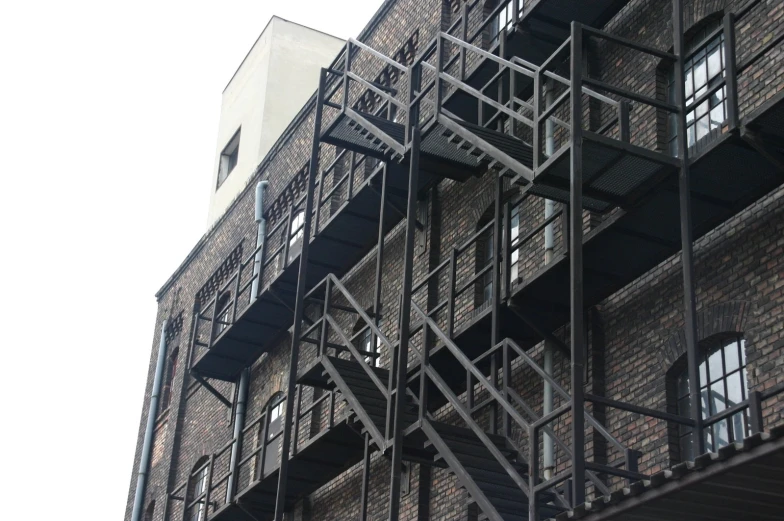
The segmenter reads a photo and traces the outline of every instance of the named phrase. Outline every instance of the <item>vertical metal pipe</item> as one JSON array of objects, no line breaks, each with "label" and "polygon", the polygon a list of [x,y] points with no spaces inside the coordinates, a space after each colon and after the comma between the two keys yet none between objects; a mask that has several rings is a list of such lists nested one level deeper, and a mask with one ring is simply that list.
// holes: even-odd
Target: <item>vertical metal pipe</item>
[{"label": "vertical metal pipe", "polygon": [[688,147],[686,129],[683,23],[683,0],[673,0],[673,12],[674,50],[677,57],[674,73],[675,104],[678,108],[678,129],[677,136],[678,156],[680,160],[679,185],[679,198],[682,253],[682,265],[684,288],[685,334],[687,356],[690,396],[690,411],[692,419],[695,423],[692,435],[693,458],[701,454],[705,451],[703,432],[703,423],[700,402],[699,361],[697,339],[696,307],[692,221],[688,156]]},{"label": "vertical metal pipe", "polygon": [[584,328],[583,305],[582,196],[582,98],[581,94],[582,78],[583,33],[581,24],[573,21],[571,43],[571,100],[570,108],[572,133],[571,137],[570,216],[571,237],[570,252],[571,326],[572,442],[573,501],[576,506],[585,502],[584,390]]},{"label": "vertical metal pipe", "polygon": [[246,368],[241,373],[238,384],[237,401],[235,408],[235,413],[233,437],[234,441],[232,447],[230,457],[230,473],[227,484],[226,503],[231,502],[235,493],[238,482],[237,476],[239,471],[238,465],[241,455],[243,431],[245,427],[246,409],[250,377],[250,369]]},{"label": "vertical metal pipe", "polygon": [[[492,272],[491,321],[491,335],[490,348],[494,347],[499,341],[500,319],[500,267],[499,262],[501,246],[502,223],[501,219],[503,182],[503,177],[499,175],[495,181],[495,194],[493,236],[491,266]],[[491,366],[491,383],[495,389],[498,389],[498,353],[493,353],[490,358]],[[490,430],[493,435],[497,433],[498,406],[494,401],[490,408]]]},{"label": "vertical metal pipe", "polygon": [[151,394],[146,427],[139,467],[131,521],[140,521],[143,511],[143,506],[149,474],[155,423],[157,418],[164,370],[167,353],[166,330],[169,319],[165,319],[161,327],[158,355]]},{"label": "vertical metal pipe", "polygon": [[323,112],[323,102],[326,74],[326,69],[321,69],[317,96],[312,147],[308,173],[308,183],[305,201],[303,232],[303,238],[298,273],[290,361],[289,375],[287,387],[286,409],[283,424],[281,447],[281,459],[274,521],[282,521],[285,508],[286,490],[288,475],[288,464],[291,441],[292,416],[294,411],[294,395],[296,388],[296,381],[300,341],[304,311],[304,298],[305,294],[314,192],[315,178],[319,169],[320,131]]},{"label": "vertical metal pipe", "polygon": [[[382,183],[381,192],[381,197],[379,209],[379,221],[377,245],[376,266],[374,297],[373,319],[377,328],[379,324],[381,312],[382,278],[383,272],[384,250],[385,212],[387,193],[387,174],[389,166],[384,164],[381,174]],[[371,332],[371,346],[374,348],[380,344],[375,334]],[[379,359],[374,360],[374,365],[379,365]],[[380,356],[380,353],[375,353]]]},{"label": "vertical metal pipe", "polygon": [[[546,480],[552,478],[554,467],[554,439],[546,432],[543,439],[543,475]],[[554,223],[550,223],[545,228],[545,264],[549,264],[553,257],[555,242]],[[545,152],[548,159],[554,152],[554,123],[550,117],[545,123]],[[549,380],[545,380],[543,386],[543,416],[551,413],[554,407],[552,386]],[[553,359],[554,349],[550,341],[545,340],[544,347],[544,370],[547,375],[553,377]],[[551,106],[554,100],[554,92],[552,80],[548,79],[545,84],[545,111]],[[545,199],[545,219],[549,219],[555,212],[555,200]]]},{"label": "vertical metal pipe", "polygon": [[403,277],[398,357],[396,371],[396,393],[394,421],[394,431],[392,453],[389,511],[389,521],[398,521],[399,517],[403,443],[402,437],[403,425],[402,417],[405,405],[405,396],[407,369],[408,346],[410,333],[410,321],[413,275],[414,239],[415,230],[420,146],[421,135],[419,127],[414,127],[410,157],[410,168],[408,192],[404,266]]},{"label": "vertical metal pipe", "polygon": [[367,521],[369,489],[370,459],[370,436],[367,431],[364,436],[364,448],[363,467],[361,491],[360,521]]}]

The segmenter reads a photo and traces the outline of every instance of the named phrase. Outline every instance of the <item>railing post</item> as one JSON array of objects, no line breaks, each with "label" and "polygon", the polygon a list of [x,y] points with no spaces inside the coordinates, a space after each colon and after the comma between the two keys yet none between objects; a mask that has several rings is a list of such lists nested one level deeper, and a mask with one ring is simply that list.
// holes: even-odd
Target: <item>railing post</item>
[{"label": "railing post", "polygon": [[739,127],[739,108],[738,97],[736,52],[735,19],[733,13],[727,13],[724,18],[724,47],[725,69],[725,77],[727,112],[727,120],[731,129],[735,129]]},{"label": "railing post", "polygon": [[440,34],[437,38],[436,51],[436,73],[434,81],[435,111],[436,116],[440,115],[443,101],[443,93],[441,81],[441,75],[444,71],[443,69],[444,65],[443,46],[443,40]]},{"label": "railing post", "polygon": [[323,202],[324,171],[323,169],[319,168],[319,184],[315,200],[315,230],[314,235],[318,235],[320,221],[321,209]]},{"label": "railing post", "polygon": [[470,370],[466,369],[466,384],[467,388],[466,395],[466,402],[469,412],[473,412],[472,411],[474,407],[475,399],[474,387],[472,374]]},{"label": "railing post", "polygon": [[234,288],[233,296],[232,309],[232,317],[231,324],[236,324],[238,301],[239,303],[239,296],[240,286],[242,271],[242,263],[239,263]]},{"label": "railing post", "polygon": [[203,519],[205,520],[209,518],[209,510],[211,501],[211,493],[214,464],[215,455],[211,454],[209,458],[208,469],[207,473],[205,490],[204,495],[204,515]]},{"label": "railing post", "polygon": [[512,253],[512,240],[511,217],[511,207],[509,202],[504,204],[503,217],[503,240],[502,255],[503,268],[502,271],[503,287],[502,298],[508,298],[511,293],[511,271],[512,265],[511,261]]},{"label": "railing post", "polygon": [[[749,425],[751,434],[761,433],[763,430],[763,420],[761,398],[761,393],[758,391],[751,391],[748,396],[749,410]],[[733,433],[736,438],[737,440],[737,433]]]},{"label": "railing post", "polygon": [[618,105],[619,131],[619,137],[622,142],[629,143],[631,139],[630,124],[630,108],[628,100],[621,100]]},{"label": "railing post", "polygon": [[539,456],[538,451],[539,444],[538,435],[538,428],[533,424],[529,426],[529,490],[529,504],[528,521],[539,521],[537,494],[535,491],[538,479]]},{"label": "railing post", "polygon": [[300,414],[302,402],[302,386],[298,384],[297,389],[297,398],[296,407],[294,415],[294,427],[292,449],[292,454],[296,455],[298,451],[299,434],[300,418]]},{"label": "railing post", "polygon": [[210,350],[212,348],[216,333],[216,328],[218,305],[218,301],[219,295],[216,294],[213,302],[212,319],[210,325],[210,333],[209,338],[207,344],[207,350]]},{"label": "railing post", "polygon": [[336,405],[335,395],[335,391],[331,389],[330,394],[330,403],[329,412],[328,425],[330,429],[334,427],[335,403]]},{"label": "railing post", "polygon": [[452,248],[450,255],[449,280],[448,299],[447,336],[452,340],[454,336],[455,320],[455,301],[457,261],[457,248]]},{"label": "railing post", "polygon": [[532,117],[533,123],[532,149],[533,155],[533,163],[532,167],[535,175],[540,164],[541,158],[541,150],[539,113],[541,100],[541,78],[542,70],[538,69],[534,73],[533,111]]},{"label": "railing post", "polygon": [[319,356],[326,356],[327,354],[326,347],[328,334],[328,324],[327,317],[329,313],[329,309],[331,302],[331,278],[328,276],[325,281],[325,289],[324,306],[322,318],[322,322],[319,349]]},{"label": "railing post", "polygon": [[570,222],[571,227],[570,270],[571,307],[570,316],[571,347],[572,417],[572,450],[573,494],[575,503],[579,505],[585,502],[585,423],[584,416],[585,340],[583,300],[582,201],[582,101],[583,33],[581,24],[573,21],[572,26],[570,74],[571,72],[570,115],[571,131]]},{"label": "railing post", "polygon": [[269,403],[264,411],[263,432],[261,439],[261,449],[259,458],[260,458],[256,471],[256,482],[262,479],[264,475],[264,468],[266,457],[268,443],[271,408]]},{"label": "railing post", "polygon": [[[285,269],[288,264],[289,252],[292,235],[291,231],[291,227],[293,220],[293,212],[294,208],[293,203],[289,210],[287,220],[286,229],[282,235],[284,239],[283,261],[281,264],[281,272]],[[305,241],[304,234],[303,236],[303,244]]]},{"label": "railing post", "polygon": [[426,322],[427,316],[422,317],[423,322],[422,329],[423,336],[422,353],[422,357],[420,369],[420,382],[419,405],[419,419],[420,421],[424,419],[427,413],[427,402],[428,398],[427,383],[427,377],[426,370],[429,366],[430,346],[428,331],[428,326]]},{"label": "railing post", "polygon": [[[624,456],[625,456],[627,470],[631,472],[639,472],[639,460],[641,456],[641,452],[633,449],[626,448]],[[628,485],[632,485],[633,481],[631,478],[627,480]]]},{"label": "railing post", "polygon": [[351,62],[351,43],[347,42],[345,50],[344,72],[343,77],[343,110],[347,109],[349,102],[349,81],[348,74],[350,70]]},{"label": "railing post", "polygon": [[[355,174],[356,166],[355,168],[356,156],[356,152],[352,151],[349,156],[350,164],[348,178],[347,200],[351,200],[353,197],[353,189]],[[344,154],[348,154],[347,150]]]},{"label": "railing post", "polygon": [[[467,42],[468,24],[468,2],[462,2],[461,15],[461,36],[460,38],[462,42]],[[461,82],[466,80],[466,49],[463,45],[459,46],[460,58],[460,69],[459,73]]]},{"label": "railing post", "polygon": [[[509,357],[508,344],[506,340],[504,340],[502,346],[503,381],[503,397],[508,403],[510,395],[509,390],[511,384],[511,361]],[[504,407],[503,426],[503,435],[509,438],[512,434],[512,428],[511,419],[508,411]]]}]

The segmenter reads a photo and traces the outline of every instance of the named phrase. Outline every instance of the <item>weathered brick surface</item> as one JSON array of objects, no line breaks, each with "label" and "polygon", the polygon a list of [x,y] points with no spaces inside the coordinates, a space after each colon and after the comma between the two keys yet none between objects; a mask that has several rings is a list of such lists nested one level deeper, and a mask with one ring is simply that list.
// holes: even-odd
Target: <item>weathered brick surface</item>
[{"label": "weathered brick surface", "polygon": [[[171,406],[158,417],[152,469],[145,504],[156,500],[154,520],[161,520],[166,493],[185,480],[198,460],[224,447],[233,434],[230,411],[187,374],[194,303],[226,280],[222,268],[241,244],[244,257],[254,249],[256,228],[253,218],[253,186],[258,178],[270,181],[266,202],[271,227],[287,216],[291,203],[301,192],[313,134],[313,104],[308,104],[261,166],[256,177],[161,290],[144,405],[126,515],[130,514],[161,325],[165,317],[183,315],[180,333],[170,343],[170,351],[179,346],[178,372],[171,388]],[[784,381],[784,193],[781,187],[703,237],[695,245],[697,294],[701,339],[726,330],[742,333],[746,341],[749,383],[753,390],[766,390]],[[682,273],[678,254],[634,281],[592,311],[589,331],[587,391],[667,411],[667,372],[683,353],[681,334],[683,324]],[[489,173],[461,184],[446,179],[433,188],[426,201],[426,234],[414,264],[414,282],[421,279],[475,233],[492,213],[495,176]],[[430,42],[437,31],[448,27],[460,9],[458,0],[388,0],[360,39],[384,54],[395,55],[417,32],[418,51]],[[402,501],[401,519],[473,520],[480,514],[448,470],[412,465],[410,492]],[[641,472],[655,472],[678,460],[670,426],[663,422],[604,408],[589,408],[624,445],[642,451]],[[603,80],[652,97],[662,96],[659,61],[603,41],[594,45],[590,70]],[[665,50],[671,49],[670,1],[633,0],[604,28],[612,33]],[[290,518],[300,520],[354,519],[358,516],[362,468],[360,463],[298,504]],[[257,420],[271,397],[286,389],[291,342],[286,337],[252,368],[247,424]],[[386,236],[381,299],[382,333],[396,339],[405,229],[402,222]],[[780,48],[746,71],[739,81],[742,117],[784,88],[783,59]],[[737,28],[741,61],[780,30],[784,16],[784,5],[768,0]],[[344,277],[343,283],[365,309],[373,309],[376,254],[371,252]],[[389,460],[376,452],[372,457],[369,519],[384,519],[389,499]],[[661,114],[638,103],[632,111],[632,142],[653,149],[661,148]],[[685,24],[690,30],[706,17],[738,9],[745,0],[696,0],[686,3]],[[542,385],[531,369],[514,362],[511,385],[541,414]],[[466,281],[484,265],[484,237],[458,255],[457,281]],[[457,330],[483,309],[480,283],[455,300]],[[539,234],[520,253],[520,275],[525,278],[544,266],[543,235]],[[417,304],[429,310],[447,295],[447,272],[443,272],[415,295]],[[530,197],[520,210],[520,237],[525,235],[544,219],[544,201]],[[590,458],[614,462],[621,456],[592,429],[585,448]],[[327,411],[323,406],[300,423],[300,444],[328,425]],[[784,421],[784,398],[766,402],[763,416],[768,426]],[[375,78],[384,71],[377,61],[363,58],[354,64],[364,77]],[[601,125],[610,114],[606,107],[585,104],[590,125]],[[321,223],[337,210],[347,191],[344,187],[322,206]],[[555,377],[569,391],[569,366],[563,356],[556,353]],[[568,444],[570,424],[568,415],[554,424],[555,432]],[[326,177],[324,190],[336,185],[348,166],[342,164]],[[446,407],[435,414],[440,420],[462,424],[452,408]],[[312,346],[301,347],[301,368],[316,356]],[[322,167],[337,157],[333,147],[323,146]],[[556,255],[563,253],[561,221],[556,223]],[[226,397],[233,397],[233,384],[212,382]],[[349,333],[356,319],[337,313],[336,317]],[[258,446],[256,434],[243,440],[245,453]],[[530,355],[541,365],[543,345],[531,348]],[[526,451],[527,439],[516,429],[512,437]],[[558,469],[568,464],[561,450],[556,451]],[[303,405],[314,400],[314,390],[304,390]],[[568,326],[554,333],[568,344]],[[241,481],[246,480],[254,462],[241,471]],[[389,367],[389,353],[382,349],[382,365]],[[490,426],[486,412],[477,416],[483,425]],[[435,316],[442,327],[447,323],[443,312]],[[586,214],[586,230],[597,222]],[[516,192],[505,185],[505,200]],[[477,386],[477,402],[486,396]],[[411,344],[422,346],[421,334]],[[355,189],[365,179],[358,174]],[[226,455],[216,466],[226,466]],[[370,162],[359,171],[371,171]],[[473,28],[482,20],[471,18]]]}]

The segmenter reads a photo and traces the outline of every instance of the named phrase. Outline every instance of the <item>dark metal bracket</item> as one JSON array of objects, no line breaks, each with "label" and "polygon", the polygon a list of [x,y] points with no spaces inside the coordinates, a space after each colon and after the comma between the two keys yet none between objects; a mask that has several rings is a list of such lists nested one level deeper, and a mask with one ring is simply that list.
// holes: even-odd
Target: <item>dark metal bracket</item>
[{"label": "dark metal bracket", "polygon": [[212,394],[222,403],[228,408],[231,409],[233,406],[232,402],[228,399],[216,389],[203,377],[197,373],[191,372],[193,378],[203,386],[207,390]]}]

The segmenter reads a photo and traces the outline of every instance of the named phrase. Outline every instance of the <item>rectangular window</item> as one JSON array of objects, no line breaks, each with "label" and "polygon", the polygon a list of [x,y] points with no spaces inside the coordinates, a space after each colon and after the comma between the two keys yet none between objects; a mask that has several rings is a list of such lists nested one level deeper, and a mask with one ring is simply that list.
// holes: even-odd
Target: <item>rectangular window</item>
[{"label": "rectangular window", "polygon": [[224,149],[220,156],[218,177],[216,189],[220,187],[236,165],[238,161],[238,157],[241,129],[238,129]]}]

